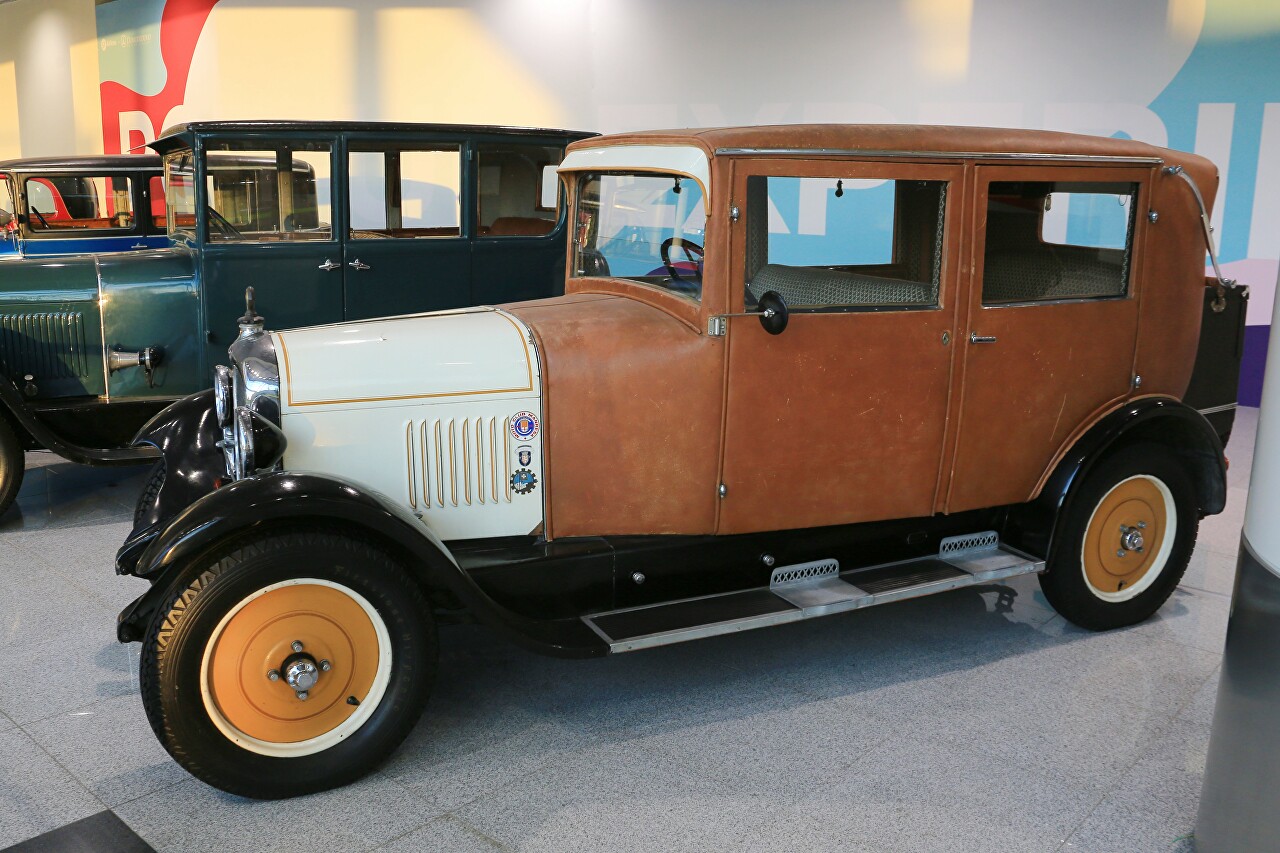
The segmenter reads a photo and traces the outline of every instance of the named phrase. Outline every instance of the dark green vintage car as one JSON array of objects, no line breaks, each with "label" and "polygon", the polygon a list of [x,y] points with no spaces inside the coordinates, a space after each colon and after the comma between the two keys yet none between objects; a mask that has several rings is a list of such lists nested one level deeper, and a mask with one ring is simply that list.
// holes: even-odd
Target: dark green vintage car
[{"label": "dark green vintage car", "polygon": [[555,170],[567,144],[590,133],[477,126],[352,122],[221,121],[184,124],[168,130],[152,146],[163,158],[166,236],[158,249],[111,245],[56,257],[16,250],[39,242],[16,234],[63,229],[56,220],[32,226],[30,214],[14,213],[23,192],[8,180],[11,257],[0,257],[0,514],[12,503],[22,480],[25,450],[43,448],[85,464],[129,464],[154,459],[155,449],[128,447],[136,429],[172,401],[211,385],[212,368],[236,333],[234,324],[247,284],[256,287],[259,305],[283,328],[544,297],[563,292],[565,231]]}]

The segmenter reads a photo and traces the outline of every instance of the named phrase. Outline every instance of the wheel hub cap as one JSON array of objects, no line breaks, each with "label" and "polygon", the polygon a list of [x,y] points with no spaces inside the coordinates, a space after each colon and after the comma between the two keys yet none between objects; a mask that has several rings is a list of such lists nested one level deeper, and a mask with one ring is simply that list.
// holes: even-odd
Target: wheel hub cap
[{"label": "wheel hub cap", "polygon": [[1166,521],[1169,510],[1164,493],[1153,479],[1139,475],[1118,484],[1099,501],[1086,532],[1083,553],[1084,570],[1089,583],[1098,591],[1109,594],[1118,593],[1131,588],[1142,580],[1154,565],[1166,532]]},{"label": "wheel hub cap", "polygon": [[374,625],[359,603],[335,587],[305,583],[277,588],[250,600],[231,616],[211,645],[206,679],[208,691],[222,716],[237,730],[256,740],[281,744],[310,740],[330,732],[351,717],[369,694],[379,666],[379,640]]}]

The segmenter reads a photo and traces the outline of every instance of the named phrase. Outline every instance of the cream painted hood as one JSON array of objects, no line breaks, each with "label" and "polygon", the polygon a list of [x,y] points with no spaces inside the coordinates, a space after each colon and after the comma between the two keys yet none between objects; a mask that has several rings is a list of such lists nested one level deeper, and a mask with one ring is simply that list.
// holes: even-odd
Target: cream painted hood
[{"label": "cream painted hood", "polygon": [[281,401],[283,413],[322,410],[431,404],[466,397],[522,397],[538,394],[538,365],[529,330],[519,320],[499,309],[484,308],[353,322],[274,333],[281,375]]}]

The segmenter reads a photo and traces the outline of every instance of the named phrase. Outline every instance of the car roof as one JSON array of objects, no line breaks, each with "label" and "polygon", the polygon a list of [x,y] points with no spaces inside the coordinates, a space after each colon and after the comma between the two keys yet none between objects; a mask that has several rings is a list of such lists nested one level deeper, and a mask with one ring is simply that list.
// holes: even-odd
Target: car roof
[{"label": "car roof", "polygon": [[162,160],[157,154],[141,154],[103,155],[83,155],[23,158],[0,161],[0,171],[15,172],[62,171],[70,170],[85,171],[153,170],[158,172],[161,168]]},{"label": "car roof", "polygon": [[[880,124],[799,124],[644,131],[613,134],[574,143],[573,149],[622,144],[682,144],[699,146],[710,156],[744,156],[778,152],[791,153],[906,154],[994,157],[1082,157],[1112,159],[1168,159],[1171,150],[1130,139],[1110,138],[1053,131],[982,127]],[[1180,159],[1192,156],[1177,152]]]},{"label": "car roof", "polygon": [[319,121],[262,119],[258,120],[230,120],[186,122],[165,129],[159,138],[151,146],[161,151],[178,146],[182,137],[198,133],[274,133],[298,134],[310,132],[360,132],[398,134],[428,133],[466,135],[506,135],[523,138],[531,137],[562,138],[577,140],[597,135],[592,131],[483,125],[374,121],[334,120]]}]

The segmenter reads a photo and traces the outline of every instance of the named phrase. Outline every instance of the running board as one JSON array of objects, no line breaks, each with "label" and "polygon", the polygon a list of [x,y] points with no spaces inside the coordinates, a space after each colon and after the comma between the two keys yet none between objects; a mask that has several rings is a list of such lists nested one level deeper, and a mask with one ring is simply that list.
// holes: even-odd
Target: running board
[{"label": "running board", "polygon": [[584,622],[608,643],[613,654],[808,619],[1043,571],[1045,563],[1000,543],[995,531],[943,539],[937,555],[842,572],[835,558],[773,569],[769,586],[747,590],[624,609],[582,617]]}]

